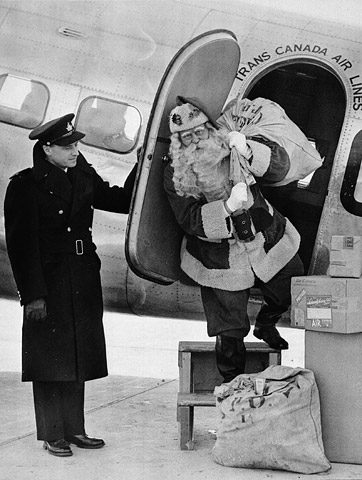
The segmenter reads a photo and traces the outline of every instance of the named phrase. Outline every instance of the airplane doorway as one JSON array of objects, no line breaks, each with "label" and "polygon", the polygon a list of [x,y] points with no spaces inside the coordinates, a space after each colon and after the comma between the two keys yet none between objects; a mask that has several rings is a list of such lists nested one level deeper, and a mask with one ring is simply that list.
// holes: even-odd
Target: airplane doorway
[{"label": "airplane doorway", "polygon": [[299,252],[307,274],[308,272],[325,198],[328,192],[328,185],[336,149],[338,144],[346,109],[346,96],[342,85],[336,77],[329,71],[317,65],[303,62],[284,65],[269,72],[255,82],[245,96],[251,100],[260,97],[266,98],[276,102],[284,109],[287,114],[299,127],[317,149],[324,160],[322,166],[309,178],[304,182],[297,182],[288,189],[264,189],[265,196],[286,216],[290,219],[301,235],[301,244]]}]

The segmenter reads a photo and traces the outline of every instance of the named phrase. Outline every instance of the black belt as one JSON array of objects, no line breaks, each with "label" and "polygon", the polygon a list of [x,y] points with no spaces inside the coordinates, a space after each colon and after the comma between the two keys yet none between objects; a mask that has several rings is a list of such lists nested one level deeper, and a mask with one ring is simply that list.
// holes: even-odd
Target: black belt
[{"label": "black belt", "polygon": [[238,239],[245,243],[247,243],[253,241],[255,239],[255,235],[252,235],[246,238],[245,238]]},{"label": "black belt", "polygon": [[41,252],[45,254],[47,253],[52,254],[62,253],[73,254],[80,256],[93,253],[96,249],[95,244],[90,240],[78,239],[74,240],[68,239],[65,241],[57,244],[45,245],[41,245]]},{"label": "black belt", "polygon": [[249,211],[245,211],[238,215],[231,217],[238,239],[244,242],[249,242],[255,239],[252,229],[251,224],[251,217]]}]

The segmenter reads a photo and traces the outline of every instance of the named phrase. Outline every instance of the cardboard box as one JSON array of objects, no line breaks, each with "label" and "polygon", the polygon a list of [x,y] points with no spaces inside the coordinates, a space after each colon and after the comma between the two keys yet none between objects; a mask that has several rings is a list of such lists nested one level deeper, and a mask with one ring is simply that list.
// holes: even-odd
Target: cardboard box
[{"label": "cardboard box", "polygon": [[315,331],[333,333],[345,333],[343,334],[362,332],[362,279],[346,278],[332,278],[328,276],[305,276],[301,277],[293,277],[291,284],[291,294],[292,298],[291,313],[291,326],[297,328],[302,328]]},{"label": "cardboard box", "polygon": [[330,260],[329,275],[333,277],[346,277],[359,278],[362,274],[362,236],[332,236],[330,246]]}]

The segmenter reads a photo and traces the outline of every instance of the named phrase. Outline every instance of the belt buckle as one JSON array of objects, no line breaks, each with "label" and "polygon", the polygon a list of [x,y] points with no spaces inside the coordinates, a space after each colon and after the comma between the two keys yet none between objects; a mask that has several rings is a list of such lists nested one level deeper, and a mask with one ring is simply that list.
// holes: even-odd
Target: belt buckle
[{"label": "belt buckle", "polygon": [[79,240],[76,240],[75,243],[76,254],[79,255],[83,255],[84,252],[83,247],[83,242],[80,238]]}]

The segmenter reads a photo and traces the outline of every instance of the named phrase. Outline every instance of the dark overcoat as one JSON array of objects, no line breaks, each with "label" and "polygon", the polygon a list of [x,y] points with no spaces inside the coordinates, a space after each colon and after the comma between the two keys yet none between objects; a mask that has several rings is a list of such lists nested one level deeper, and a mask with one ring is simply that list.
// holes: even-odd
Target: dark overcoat
[{"label": "dark overcoat", "polygon": [[42,322],[24,319],[22,337],[22,381],[85,381],[107,376],[106,348],[102,318],[103,306],[100,276],[100,260],[96,252],[96,247],[92,240],[92,225],[94,208],[128,214],[135,174],[135,167],[123,187],[111,186],[100,177],[80,153],[75,167],[68,170],[69,175],[46,160],[41,146],[38,142],[34,148],[34,166],[14,175],[8,186],[5,199],[5,225],[7,248],[22,306],[34,299],[44,297],[47,305],[47,319]]}]

